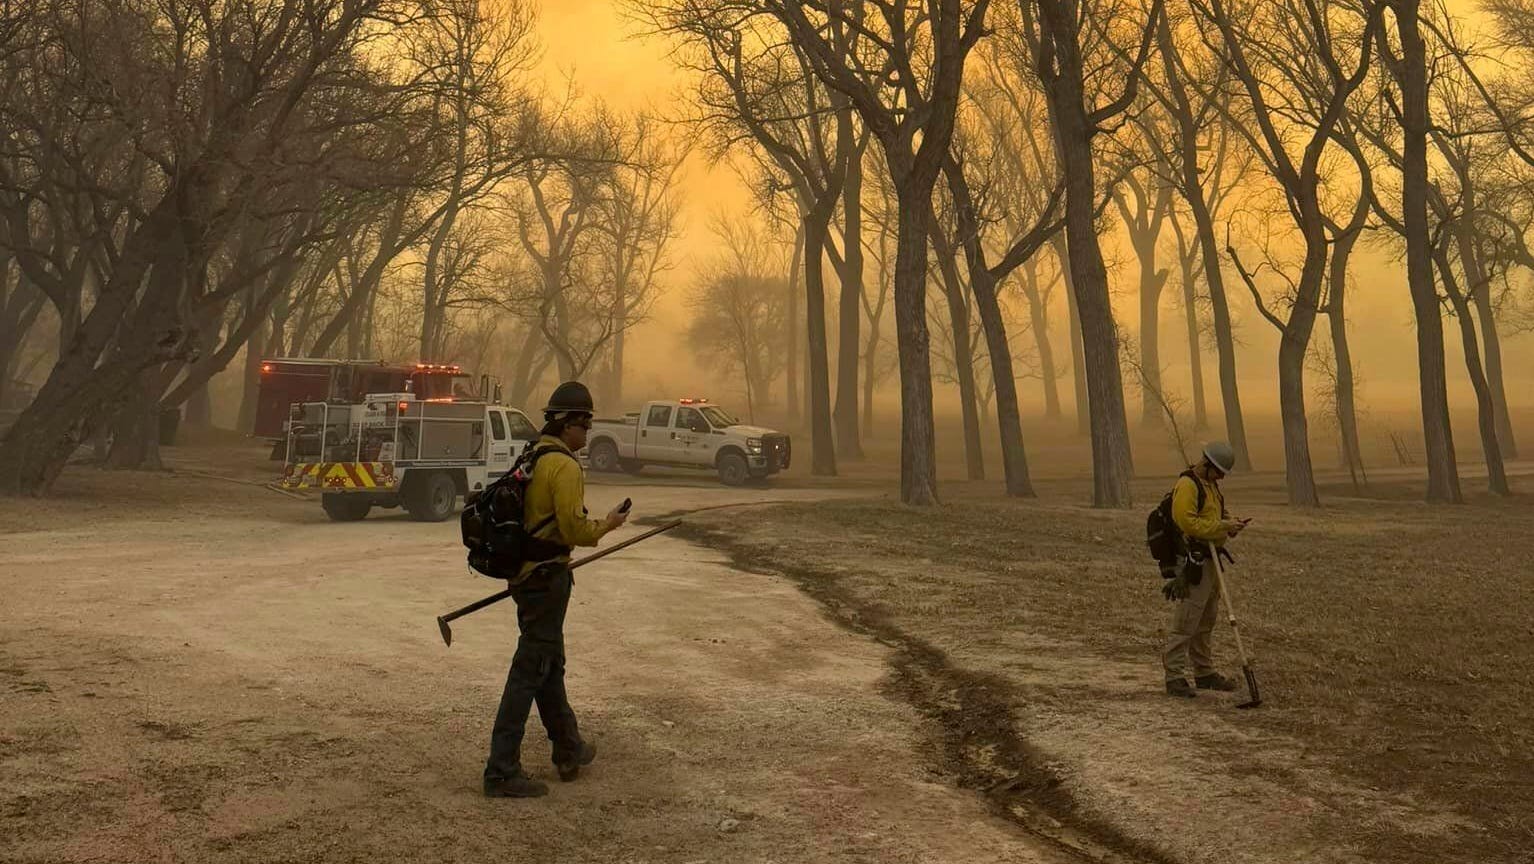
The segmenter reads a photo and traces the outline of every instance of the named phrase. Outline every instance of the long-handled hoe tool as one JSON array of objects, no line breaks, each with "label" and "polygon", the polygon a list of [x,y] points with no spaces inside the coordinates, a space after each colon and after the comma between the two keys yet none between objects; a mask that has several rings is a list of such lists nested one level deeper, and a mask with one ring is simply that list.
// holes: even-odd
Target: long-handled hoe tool
[{"label": "long-handled hoe tool", "polygon": [[1244,647],[1229,589],[1224,580],[1223,567],[1218,551],[1211,542],[1209,549],[1216,566],[1217,587],[1222,598],[1231,628],[1233,632],[1243,672],[1248,688],[1250,699],[1246,702],[1238,704],[1238,709],[1249,709],[1259,707],[1262,702],[1253,667]]},{"label": "long-handled hoe tool", "polygon": [[[445,645],[451,646],[452,632],[449,623],[459,618],[472,613],[510,597],[514,591],[509,588],[500,592],[490,595],[461,608],[437,617],[437,623]],[[679,520],[675,520],[571,563],[571,570],[578,568],[662,533],[672,530],[683,523]]]}]

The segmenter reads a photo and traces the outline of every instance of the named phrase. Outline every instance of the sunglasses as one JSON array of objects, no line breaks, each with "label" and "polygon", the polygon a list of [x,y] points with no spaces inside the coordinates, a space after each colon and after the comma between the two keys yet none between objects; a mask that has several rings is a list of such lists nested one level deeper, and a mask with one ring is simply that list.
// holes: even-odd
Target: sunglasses
[{"label": "sunglasses", "polygon": [[568,421],[566,425],[570,427],[588,430],[592,429],[592,420],[588,418]]}]

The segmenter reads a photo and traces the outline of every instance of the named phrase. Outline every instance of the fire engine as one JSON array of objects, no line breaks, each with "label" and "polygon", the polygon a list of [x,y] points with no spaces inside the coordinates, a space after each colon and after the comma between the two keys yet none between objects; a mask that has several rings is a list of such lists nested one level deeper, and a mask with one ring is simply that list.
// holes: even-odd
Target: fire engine
[{"label": "fire engine", "polygon": [[309,358],[272,358],[261,360],[255,419],[251,435],[273,442],[272,459],[282,459],[290,408],[294,403],[323,402],[338,405],[356,404],[369,393],[409,392],[422,399],[453,397],[499,400],[489,378],[483,375],[476,389],[470,377],[458,365],[426,363],[402,364],[371,360]]},{"label": "fire engine", "polygon": [[290,490],[319,491],[324,512],[335,521],[363,520],[373,507],[402,507],[417,521],[441,521],[453,514],[458,498],[483,487],[509,470],[517,458],[539,438],[538,430],[522,411],[487,400],[446,395],[423,398],[414,391],[369,394],[357,405],[316,401],[293,403],[287,423],[286,458],[281,486]]}]

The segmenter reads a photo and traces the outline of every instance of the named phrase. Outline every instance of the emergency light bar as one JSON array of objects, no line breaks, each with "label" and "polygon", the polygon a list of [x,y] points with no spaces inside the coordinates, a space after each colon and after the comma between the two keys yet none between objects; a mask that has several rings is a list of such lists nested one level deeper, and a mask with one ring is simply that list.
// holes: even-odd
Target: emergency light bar
[{"label": "emergency light bar", "polygon": [[708,404],[709,399],[705,398],[698,399],[688,398],[678,399],[679,404],[685,405],[704,404]]}]

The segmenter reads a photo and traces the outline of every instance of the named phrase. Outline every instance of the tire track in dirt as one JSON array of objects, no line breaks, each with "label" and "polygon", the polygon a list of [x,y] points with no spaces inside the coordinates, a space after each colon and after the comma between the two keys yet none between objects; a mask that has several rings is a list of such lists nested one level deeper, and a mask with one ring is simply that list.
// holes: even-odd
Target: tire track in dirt
[{"label": "tire track in dirt", "polygon": [[[716,549],[744,572],[785,577],[820,605],[832,621],[851,632],[874,639],[892,650],[891,677],[885,686],[889,695],[909,703],[934,724],[931,757],[964,788],[983,794],[993,812],[1079,860],[1111,864],[1177,864],[1171,858],[1105,822],[1082,812],[1043,753],[1013,731],[1020,725],[1010,704],[1018,699],[1012,686],[999,677],[957,667],[941,650],[905,631],[887,616],[841,587],[835,570],[783,565],[762,551],[717,528],[689,522],[672,532],[675,536]],[[763,504],[725,505],[669,514],[662,518],[678,518],[702,512],[770,505]]]}]

